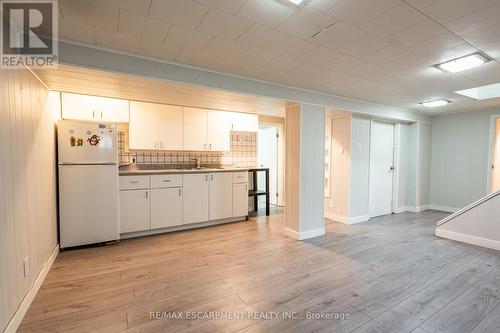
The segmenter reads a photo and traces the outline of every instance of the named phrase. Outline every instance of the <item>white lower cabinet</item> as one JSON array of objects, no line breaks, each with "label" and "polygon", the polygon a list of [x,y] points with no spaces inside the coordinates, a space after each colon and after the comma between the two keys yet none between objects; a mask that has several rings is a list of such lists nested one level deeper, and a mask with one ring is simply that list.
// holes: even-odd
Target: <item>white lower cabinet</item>
[{"label": "white lower cabinet", "polygon": [[150,190],[124,190],[120,192],[120,233],[127,233],[148,230],[150,229],[150,213],[151,209],[150,204]]},{"label": "white lower cabinet", "polygon": [[210,220],[214,220],[230,218],[233,216],[232,202],[233,182],[233,173],[214,173],[210,175]]},{"label": "white lower cabinet", "polygon": [[248,196],[248,183],[238,183],[233,185],[233,196],[232,200],[233,204],[232,207],[232,211],[233,217],[240,217],[248,215],[248,201],[249,203]]},{"label": "white lower cabinet", "polygon": [[160,189],[153,189],[151,192],[151,229],[157,229],[182,225],[182,202],[183,204],[182,195],[182,188],[164,188]]},{"label": "white lower cabinet", "polygon": [[185,174],[183,177],[183,224],[189,224],[209,221],[209,174]]}]

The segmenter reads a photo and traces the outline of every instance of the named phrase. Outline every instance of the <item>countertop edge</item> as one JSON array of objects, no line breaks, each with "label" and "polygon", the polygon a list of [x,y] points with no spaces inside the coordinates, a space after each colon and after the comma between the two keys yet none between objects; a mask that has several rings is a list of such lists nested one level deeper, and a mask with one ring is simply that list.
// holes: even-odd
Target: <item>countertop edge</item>
[{"label": "countertop edge", "polygon": [[193,170],[133,170],[129,171],[125,170],[123,171],[119,171],[119,176],[155,175],[170,174],[199,174],[210,173],[233,172],[248,172],[249,168],[236,168],[232,169],[215,169]]}]

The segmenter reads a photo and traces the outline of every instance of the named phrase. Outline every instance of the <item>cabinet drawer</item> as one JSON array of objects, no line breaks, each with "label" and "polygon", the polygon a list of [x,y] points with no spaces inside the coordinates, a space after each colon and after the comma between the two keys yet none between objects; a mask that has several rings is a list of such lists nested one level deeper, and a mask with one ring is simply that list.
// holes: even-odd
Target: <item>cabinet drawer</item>
[{"label": "cabinet drawer", "polygon": [[150,186],[150,181],[149,176],[120,176],[120,190],[142,189],[148,189]]},{"label": "cabinet drawer", "polygon": [[234,172],[233,175],[233,183],[248,183],[248,172],[244,171],[246,172]]},{"label": "cabinet drawer", "polygon": [[152,175],[151,178],[151,188],[163,188],[178,187],[182,187],[183,182],[182,181],[182,175],[176,174],[167,174],[165,175]]}]

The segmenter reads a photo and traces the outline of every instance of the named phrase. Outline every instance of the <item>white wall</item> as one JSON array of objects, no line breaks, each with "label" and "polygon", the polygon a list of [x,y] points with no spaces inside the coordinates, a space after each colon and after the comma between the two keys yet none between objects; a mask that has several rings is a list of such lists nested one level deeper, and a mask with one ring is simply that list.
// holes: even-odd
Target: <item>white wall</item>
[{"label": "white wall", "polygon": [[430,192],[430,199],[433,208],[455,211],[479,199],[487,194],[488,155],[489,139],[490,116],[494,114],[500,114],[500,110],[492,110],[488,111],[475,111],[434,117],[432,124],[432,154]]},{"label": "white wall", "polygon": [[[57,245],[56,182],[56,172],[54,123],[51,106],[47,103],[49,94],[46,88],[27,70],[0,70],[0,229],[0,331],[4,330],[37,279]],[[28,276],[24,277],[23,262],[24,258],[29,258]]]},{"label": "white wall", "polygon": [[420,122],[418,124],[418,161],[417,184],[417,198],[416,202],[417,210],[423,210],[428,209],[431,202],[430,193],[431,171],[432,147],[432,126],[430,123]]}]

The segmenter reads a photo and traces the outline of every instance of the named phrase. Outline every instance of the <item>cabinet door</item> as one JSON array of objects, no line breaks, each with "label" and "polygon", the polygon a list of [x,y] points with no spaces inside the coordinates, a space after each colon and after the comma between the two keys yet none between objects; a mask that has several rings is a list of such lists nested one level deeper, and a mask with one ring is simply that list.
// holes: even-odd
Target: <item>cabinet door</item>
[{"label": "cabinet door", "polygon": [[258,132],[258,116],[253,114],[239,113],[232,112],[232,130],[235,131]]},{"label": "cabinet door", "polygon": [[163,228],[182,225],[182,188],[164,188],[162,189],[153,189],[151,192],[151,229]]},{"label": "cabinet door", "polygon": [[97,114],[98,119],[106,122],[123,123],[129,123],[129,102],[128,100],[108,98],[102,97],[97,97]]},{"label": "cabinet door", "polygon": [[208,111],[208,150],[213,151],[230,151],[230,133],[232,124],[232,120],[230,116],[230,113],[221,111]]},{"label": "cabinet door", "polygon": [[183,224],[197,223],[209,221],[209,174],[184,174],[183,177]]},{"label": "cabinet door", "polygon": [[142,150],[157,149],[158,145],[158,127],[155,108],[151,107],[151,103],[147,103],[131,101],[130,104],[130,113],[129,136],[129,149],[135,149]]},{"label": "cabinet door", "polygon": [[248,215],[248,208],[249,204],[248,195],[248,183],[238,183],[233,185],[233,217],[240,217]]},{"label": "cabinet door", "polygon": [[216,173],[210,174],[210,220],[215,220],[229,218],[233,217],[233,206],[232,202],[233,196],[232,192],[233,190],[233,178],[232,173],[226,172]]},{"label": "cabinet door", "polygon": [[159,149],[166,150],[183,150],[183,114],[182,107],[176,106],[156,104],[156,108],[158,123],[158,135]]},{"label": "cabinet door", "polygon": [[69,93],[62,93],[62,119],[81,120],[97,120],[97,97],[85,95]]},{"label": "cabinet door", "polygon": [[150,230],[150,190],[130,190],[128,191],[120,191],[120,233],[125,233],[141,231]]},{"label": "cabinet door", "polygon": [[189,150],[198,151],[207,150],[207,110],[203,109],[191,108],[183,107],[183,132],[184,150]]}]

